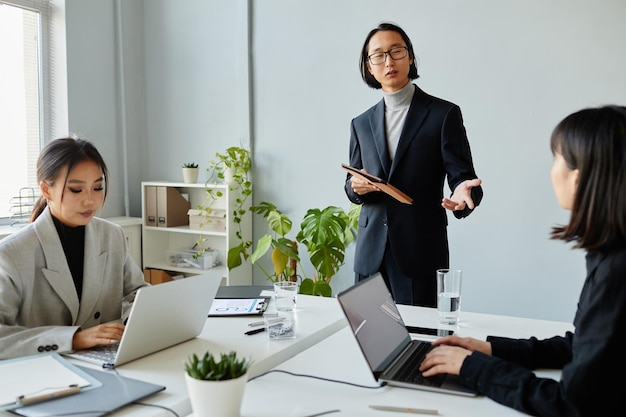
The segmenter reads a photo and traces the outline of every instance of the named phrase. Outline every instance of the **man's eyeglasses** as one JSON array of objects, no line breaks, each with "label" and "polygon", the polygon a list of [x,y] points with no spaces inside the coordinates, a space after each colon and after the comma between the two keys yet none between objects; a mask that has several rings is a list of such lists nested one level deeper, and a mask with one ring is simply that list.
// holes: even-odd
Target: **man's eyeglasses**
[{"label": "man's eyeglasses", "polygon": [[404,46],[400,47],[395,47],[385,52],[379,52],[372,54],[367,57],[371,64],[376,65],[383,64],[386,60],[387,55],[394,60],[398,60],[406,57],[408,53],[408,47]]}]

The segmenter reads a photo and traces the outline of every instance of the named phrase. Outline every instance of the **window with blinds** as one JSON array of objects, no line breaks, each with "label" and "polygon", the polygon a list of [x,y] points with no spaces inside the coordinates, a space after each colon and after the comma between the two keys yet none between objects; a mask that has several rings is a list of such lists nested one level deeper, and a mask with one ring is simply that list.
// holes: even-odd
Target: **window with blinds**
[{"label": "window with blinds", "polygon": [[0,140],[2,151],[0,155],[0,223],[17,223],[27,221],[32,207],[33,198],[38,195],[39,190],[36,179],[36,162],[42,145],[45,141],[50,119],[48,112],[50,100],[49,69],[50,56],[49,37],[49,0],[0,0],[0,83]]}]

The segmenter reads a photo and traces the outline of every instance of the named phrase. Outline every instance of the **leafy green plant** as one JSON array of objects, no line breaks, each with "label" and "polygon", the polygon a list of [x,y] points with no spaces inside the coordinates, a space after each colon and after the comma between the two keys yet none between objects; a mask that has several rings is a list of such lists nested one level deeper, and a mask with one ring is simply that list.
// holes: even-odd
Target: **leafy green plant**
[{"label": "leafy green plant", "polygon": [[207,351],[201,359],[195,354],[188,358],[184,365],[186,373],[193,378],[201,380],[227,380],[237,378],[245,374],[248,370],[251,364],[251,358],[237,358],[237,354],[234,350],[227,354],[221,352],[219,361],[216,360],[213,354]]},{"label": "leafy green plant", "polygon": [[182,168],[198,168],[198,164],[194,163],[184,163],[182,166]]},{"label": "leafy green plant", "polygon": [[225,174],[226,170],[230,170],[232,174],[234,183],[242,187],[242,189],[249,189],[251,192],[251,183],[249,178],[249,174],[252,166],[251,152],[245,148],[239,147],[229,147],[222,153],[216,152],[215,159],[211,161],[208,169],[209,175],[209,182],[214,181],[216,178],[220,180],[225,180]]},{"label": "leafy green plant", "polygon": [[[238,192],[232,210],[232,220],[236,227],[235,234],[241,243],[236,246],[245,252],[252,244],[252,242],[244,238],[241,226],[244,217],[248,211],[248,201],[253,193],[250,173],[252,166],[251,152],[241,147],[228,147],[224,153],[216,153],[215,159],[211,161],[207,170],[209,175],[206,184],[225,180],[227,170],[232,176],[232,180],[227,183],[230,190]],[[223,192],[218,189],[207,187],[206,192],[207,194],[203,205],[199,205],[197,209],[202,211],[207,219],[211,215],[214,202],[223,196]],[[203,239],[201,235],[196,246],[202,248]],[[195,256],[198,256],[203,252],[201,251]],[[228,256],[230,259],[230,250]]]},{"label": "leafy green plant", "polygon": [[[252,264],[257,266],[271,282],[283,281],[300,281],[300,294],[332,296],[330,281],[344,264],[346,248],[354,239],[360,206],[353,205],[347,215],[341,207],[329,206],[323,209],[314,208],[307,211],[294,238],[286,237],[292,231],[293,221],[273,204],[268,202],[262,202],[258,205],[251,207],[250,210],[266,219],[270,232],[258,239],[253,254],[248,253],[248,248],[238,247],[229,249],[229,269],[238,266],[250,256]],[[298,275],[298,269],[303,272],[299,251],[299,244],[304,245],[308,252],[310,261],[315,271],[313,275]],[[260,262],[269,251],[274,271],[268,271]]]},{"label": "leafy green plant", "polygon": [[[293,222],[288,216],[279,211],[274,204],[262,201],[259,205],[251,207],[250,210],[266,219],[271,232],[262,236],[257,242],[256,248],[250,256],[252,264],[257,265],[267,278],[272,282],[285,281],[293,281],[298,281],[297,266],[300,261],[298,250],[298,242],[294,239],[287,238],[287,234],[292,230]],[[273,271],[269,272],[263,267],[261,263],[257,263],[271,248],[271,258],[273,266]],[[247,259],[247,254],[243,254],[239,247],[238,250],[234,250],[228,255],[232,255],[234,259],[229,261],[229,265],[241,264],[242,258]]]},{"label": "leafy green plant", "polygon": [[331,296],[330,280],[344,264],[346,246],[355,240],[355,233],[349,222],[349,217],[341,207],[329,206],[321,210],[316,208],[308,210],[303,219],[300,230],[295,238],[306,247],[309,254],[309,259],[315,270],[315,275],[310,279],[305,279],[301,284],[300,292],[304,294]]}]

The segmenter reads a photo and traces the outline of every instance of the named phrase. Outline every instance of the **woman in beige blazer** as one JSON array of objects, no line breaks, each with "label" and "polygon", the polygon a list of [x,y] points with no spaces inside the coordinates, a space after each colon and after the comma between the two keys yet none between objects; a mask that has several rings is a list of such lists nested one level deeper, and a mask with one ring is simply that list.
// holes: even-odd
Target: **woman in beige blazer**
[{"label": "woman in beige blazer", "polygon": [[106,199],[108,184],[108,170],[97,149],[89,142],[81,139],[65,138],[50,142],[41,152],[37,166],[37,174],[42,196],[33,211],[30,224],[0,241],[0,359],[10,358],[54,351],[61,352],[87,348],[100,344],[111,344],[120,341],[124,326],[117,321],[122,317],[124,300],[129,300],[137,289],[146,285],[142,272],[128,252],[123,231],[120,226],[94,216],[100,211]]}]

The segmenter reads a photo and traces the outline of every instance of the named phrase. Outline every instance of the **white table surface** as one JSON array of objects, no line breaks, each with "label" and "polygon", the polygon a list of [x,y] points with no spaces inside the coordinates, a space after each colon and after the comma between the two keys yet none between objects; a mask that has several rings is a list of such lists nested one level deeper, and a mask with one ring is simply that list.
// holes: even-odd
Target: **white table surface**
[{"label": "white table surface", "polygon": [[[298,295],[296,339],[269,341],[264,333],[248,336],[243,335],[251,321],[259,321],[260,317],[208,317],[204,330],[198,338],[126,364],[116,368],[120,375],[165,385],[165,390],[142,401],[174,410],[179,416],[193,416],[184,379],[183,361],[193,353],[202,354],[207,350],[218,353],[235,350],[242,356],[251,355],[254,362],[250,372],[252,378],[271,369],[277,369],[374,387],[377,385],[349,329],[336,299]],[[369,389],[331,382],[273,372],[247,382],[242,407],[242,417],[303,417],[334,409],[342,410],[329,416],[357,416],[400,417],[401,413],[378,411],[367,408],[371,404],[434,409],[444,416],[463,416],[497,417],[518,416],[522,414],[482,397],[473,398],[415,390],[388,387]],[[460,324],[453,328],[460,336],[471,336],[484,339],[488,334],[515,337],[549,337],[573,329],[569,323],[462,312]],[[436,309],[404,306],[399,307],[406,325],[437,327]],[[116,412],[113,416],[144,416],[173,417],[173,413],[165,409],[131,404]],[[540,371],[541,375],[557,379],[561,373],[557,371]],[[71,360],[77,364],[86,366],[85,362]]]},{"label": "white table surface", "polygon": [[[471,416],[490,417],[519,416],[523,414],[481,396],[474,398],[409,389],[388,387],[373,389],[360,388],[336,383],[278,373],[270,373],[248,382],[242,406],[242,417],[301,417],[336,409],[342,410],[327,416],[358,416],[399,417],[404,413],[370,410],[369,405],[387,405],[411,408],[436,409],[440,415],[466,417]],[[346,327],[323,341],[281,364],[276,369],[376,387],[377,383],[373,377],[350,330]],[[572,329],[571,324],[559,322],[462,312],[461,320],[458,326],[442,326],[453,329],[461,336],[470,336],[483,339],[488,335],[495,335],[515,337],[550,337]],[[405,324],[426,327],[437,327],[437,310],[417,307],[399,306]],[[538,371],[543,376],[559,379],[560,371]],[[426,335],[425,340],[434,340]]]},{"label": "white table surface", "polygon": [[[262,316],[232,317],[209,317],[202,332],[199,337],[115,368],[120,375],[166,386],[165,390],[141,401],[171,409],[181,417],[192,413],[184,377],[184,361],[193,353],[201,355],[208,350],[215,353],[236,351],[240,357],[251,356],[253,363],[250,369],[250,376],[257,375],[276,366],[345,327],[347,323],[335,298],[328,298],[298,295],[298,304],[295,312],[296,322],[296,338],[276,341],[269,341],[264,333],[247,336],[243,333],[250,330],[249,323],[262,320]],[[153,416],[174,417],[173,413],[160,408],[137,405],[129,405],[111,415],[114,416]],[[72,359],[73,364],[98,368],[86,362]],[[274,307],[270,304],[269,311]],[[14,415],[6,413],[0,415]]]}]

